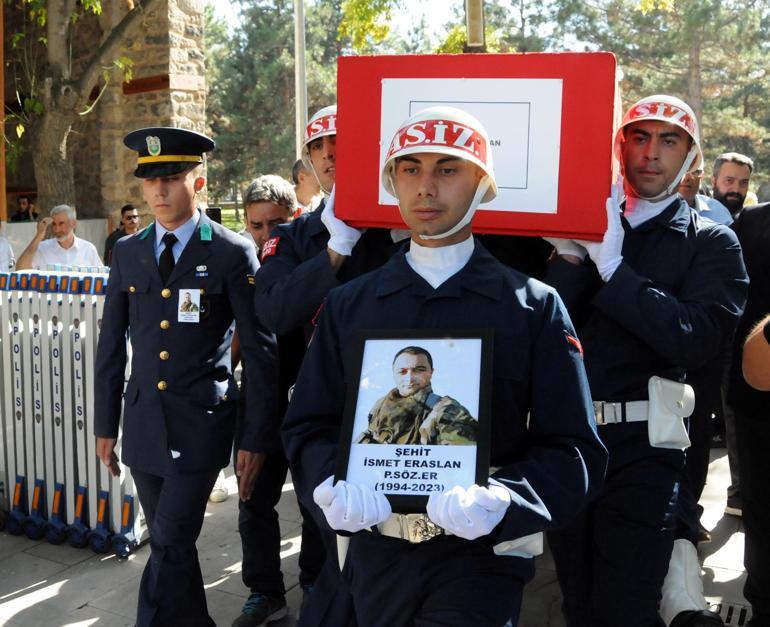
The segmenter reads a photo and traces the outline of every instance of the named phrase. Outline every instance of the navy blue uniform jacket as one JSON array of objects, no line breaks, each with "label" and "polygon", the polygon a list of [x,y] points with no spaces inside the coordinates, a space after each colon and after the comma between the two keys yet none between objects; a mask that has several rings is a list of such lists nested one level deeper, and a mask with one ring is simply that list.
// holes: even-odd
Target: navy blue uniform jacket
[{"label": "navy blue uniform jacket", "polygon": [[625,233],[622,251],[623,261],[608,282],[604,284],[590,260],[578,266],[557,257],[551,266],[545,281],[555,287],[566,304],[579,333],[585,352],[585,363],[594,400],[616,402],[648,399],[648,379],[653,375],[683,381],[687,371],[699,368],[716,357],[733,332],[745,304],[748,282],[739,244],[734,233],[727,227],[701,217],[681,199],[677,199],[659,215],[633,229],[622,219]]},{"label": "navy blue uniform jacket", "polygon": [[[198,226],[179,258],[166,286],[171,292],[166,298],[154,252],[155,236],[153,225],[136,235],[119,241],[114,250],[96,358],[96,371],[100,379],[95,391],[95,436],[115,438],[118,432],[127,353],[126,334],[130,332],[132,352],[131,375],[125,390],[122,457],[127,466],[158,474],[201,471],[228,465],[231,454],[235,424],[238,389],[231,371],[230,345],[236,320],[242,353],[249,372],[246,415],[239,443],[241,449],[257,452],[280,451],[277,365],[274,337],[259,324],[253,308],[253,277],[258,266],[253,244],[201,214]],[[200,290],[200,322],[192,323],[178,322],[179,291]],[[210,240],[200,234],[206,224],[211,232]],[[169,449],[181,453],[172,462]],[[160,380],[166,383],[165,391],[158,388]]]},{"label": "navy blue uniform jacket", "polygon": [[278,227],[271,233],[271,238],[278,238],[274,255],[263,256],[262,265],[256,277],[255,301],[257,313],[262,321],[270,330],[279,335],[284,335],[296,329],[304,327],[307,341],[312,333],[311,321],[330,290],[383,264],[392,255],[396,248],[387,229],[367,229],[337,273],[332,268],[327,251],[329,234],[321,221],[321,214],[325,205],[325,200],[313,212],[303,215],[289,223]]},{"label": "navy blue uniform jacket", "polygon": [[511,489],[513,502],[504,520],[489,539],[495,543],[566,524],[601,486],[608,456],[596,434],[588,387],[578,343],[569,339],[575,332],[558,295],[550,288],[502,265],[476,240],[474,253],[465,267],[435,290],[409,267],[402,250],[379,269],[332,290],[319,317],[318,326],[299,374],[296,390],[284,421],[283,434],[298,497],[324,528],[329,529],[320,509],[312,502],[312,490],[334,471],[347,388],[358,385],[354,371],[354,335],[361,329],[494,328],[494,375],[492,390],[491,464],[502,468],[493,475]]},{"label": "navy blue uniform jacket", "polygon": [[751,280],[746,307],[736,332],[731,366],[730,381],[727,400],[732,405],[753,417],[760,416],[765,417],[770,411],[770,392],[762,392],[750,387],[746,382],[742,373],[743,345],[748,334],[761,319],[770,312],[770,202],[743,209],[732,225],[742,246],[747,270]]}]

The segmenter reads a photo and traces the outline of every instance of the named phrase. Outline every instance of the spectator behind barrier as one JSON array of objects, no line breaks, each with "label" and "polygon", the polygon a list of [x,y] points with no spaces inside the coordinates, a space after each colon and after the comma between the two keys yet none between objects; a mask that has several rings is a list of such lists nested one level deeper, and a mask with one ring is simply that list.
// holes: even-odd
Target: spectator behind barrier
[{"label": "spectator behind barrier", "polygon": [[108,236],[105,242],[104,257],[105,264],[109,267],[111,260],[113,247],[117,241],[123,237],[137,233],[141,226],[141,219],[136,208],[131,203],[124,205],[121,209],[121,213],[120,226]]},{"label": "spectator behind barrier", "polygon": [[[45,270],[49,265],[82,266],[101,267],[102,262],[93,244],[76,236],[74,232],[77,224],[75,208],[63,203],[50,210],[50,217],[43,218],[38,224],[35,236],[19,258],[16,270],[32,269]],[[43,240],[50,225],[52,238]]]}]

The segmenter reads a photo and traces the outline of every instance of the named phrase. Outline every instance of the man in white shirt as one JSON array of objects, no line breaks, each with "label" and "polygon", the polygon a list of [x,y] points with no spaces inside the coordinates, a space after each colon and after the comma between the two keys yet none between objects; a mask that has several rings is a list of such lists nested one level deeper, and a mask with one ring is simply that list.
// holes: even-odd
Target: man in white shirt
[{"label": "man in white shirt", "polygon": [[5,272],[13,269],[15,260],[13,250],[8,240],[4,235],[0,235],[0,272]]},{"label": "man in white shirt", "polygon": [[[17,270],[30,269],[46,270],[49,265],[76,266],[103,266],[102,261],[94,245],[87,241],[77,237],[74,233],[77,224],[75,209],[68,205],[58,205],[51,210],[50,217],[43,218],[38,224],[36,235],[21,255],[17,264]],[[44,240],[49,224],[53,238]]]}]

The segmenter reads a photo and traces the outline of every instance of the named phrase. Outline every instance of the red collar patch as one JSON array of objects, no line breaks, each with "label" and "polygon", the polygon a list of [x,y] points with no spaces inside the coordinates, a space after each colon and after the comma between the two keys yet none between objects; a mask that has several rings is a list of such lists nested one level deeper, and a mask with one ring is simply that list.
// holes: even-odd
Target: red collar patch
[{"label": "red collar patch", "polygon": [[578,351],[582,358],[584,354],[583,348],[581,342],[575,337],[566,333],[565,337],[568,343],[575,347]]},{"label": "red collar patch", "polygon": [[263,246],[260,259],[263,261],[268,257],[275,255],[277,252],[279,242],[281,238],[279,237],[274,237],[267,240]]}]

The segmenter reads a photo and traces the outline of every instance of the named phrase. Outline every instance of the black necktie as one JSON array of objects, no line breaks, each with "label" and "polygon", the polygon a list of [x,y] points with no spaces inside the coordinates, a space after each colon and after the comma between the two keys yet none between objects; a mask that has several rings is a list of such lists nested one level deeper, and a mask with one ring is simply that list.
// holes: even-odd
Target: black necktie
[{"label": "black necktie", "polygon": [[165,285],[171,275],[175,265],[175,261],[172,249],[174,244],[177,240],[177,238],[172,232],[168,232],[163,236],[162,241],[165,246],[159,257],[159,269],[163,284]]}]

